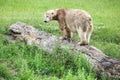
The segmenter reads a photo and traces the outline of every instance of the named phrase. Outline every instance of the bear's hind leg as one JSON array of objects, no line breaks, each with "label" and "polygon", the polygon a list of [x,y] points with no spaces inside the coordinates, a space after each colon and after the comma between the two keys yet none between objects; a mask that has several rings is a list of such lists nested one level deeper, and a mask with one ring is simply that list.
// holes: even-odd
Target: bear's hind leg
[{"label": "bear's hind leg", "polygon": [[90,42],[91,32],[87,32],[86,34],[87,42],[89,43]]},{"label": "bear's hind leg", "polygon": [[89,23],[88,28],[86,33],[86,37],[89,44],[90,41],[90,38],[93,30],[92,23]]},{"label": "bear's hind leg", "polygon": [[88,45],[88,42],[86,36],[86,32],[83,32],[82,29],[78,29],[77,31],[79,36],[81,40],[78,44],[83,45]]}]

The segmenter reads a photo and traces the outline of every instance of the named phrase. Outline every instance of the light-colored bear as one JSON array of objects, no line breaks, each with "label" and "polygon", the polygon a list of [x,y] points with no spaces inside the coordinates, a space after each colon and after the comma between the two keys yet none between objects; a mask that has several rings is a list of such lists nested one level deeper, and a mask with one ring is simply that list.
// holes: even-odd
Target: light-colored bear
[{"label": "light-colored bear", "polygon": [[44,22],[49,22],[54,20],[58,21],[60,29],[62,34],[62,38],[60,39],[64,39],[71,38],[73,33],[73,32],[77,32],[81,40],[78,44],[83,45],[88,45],[89,41],[90,41],[90,37],[93,30],[92,21],[92,17],[91,19],[90,13],[89,15],[86,11],[77,9],[57,9],[53,10],[49,10],[45,13],[44,18]]}]

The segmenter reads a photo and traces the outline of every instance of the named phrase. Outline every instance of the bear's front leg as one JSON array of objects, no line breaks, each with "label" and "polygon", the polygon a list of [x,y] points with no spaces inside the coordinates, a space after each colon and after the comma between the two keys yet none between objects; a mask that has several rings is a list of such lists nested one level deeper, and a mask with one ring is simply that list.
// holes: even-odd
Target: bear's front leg
[{"label": "bear's front leg", "polygon": [[65,27],[66,28],[62,27],[61,30],[62,37],[60,37],[60,39],[65,40],[70,40],[71,36],[71,34],[69,29]]}]

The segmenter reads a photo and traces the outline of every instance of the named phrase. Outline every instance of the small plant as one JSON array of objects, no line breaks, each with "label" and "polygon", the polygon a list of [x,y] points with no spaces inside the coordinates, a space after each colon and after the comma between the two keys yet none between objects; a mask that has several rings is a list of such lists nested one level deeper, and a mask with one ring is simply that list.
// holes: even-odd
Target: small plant
[{"label": "small plant", "polygon": [[11,74],[9,69],[8,68],[6,64],[1,64],[0,67],[0,78],[5,78],[3,79],[9,80],[13,78],[13,75]]}]

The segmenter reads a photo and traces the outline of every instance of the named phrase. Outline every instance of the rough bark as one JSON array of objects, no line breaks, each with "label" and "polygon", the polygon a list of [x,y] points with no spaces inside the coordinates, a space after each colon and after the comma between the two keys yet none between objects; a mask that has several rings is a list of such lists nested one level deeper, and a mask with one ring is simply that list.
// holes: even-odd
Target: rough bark
[{"label": "rough bark", "polygon": [[[21,22],[18,22],[16,23],[12,25],[11,25],[9,29],[10,33],[9,39],[11,39],[11,41],[18,39],[24,42],[29,45],[31,45],[33,43],[39,48],[44,49],[42,50],[49,52],[47,53],[52,53],[52,51],[56,45],[59,48],[66,49],[73,52],[74,53],[81,53],[85,54],[85,55],[90,63],[91,63],[92,67],[96,69],[97,71],[97,75],[100,76],[102,72],[105,72],[107,74],[108,78],[112,79],[116,79],[114,78],[117,77],[120,79],[120,60],[114,59],[111,58],[106,55],[101,51],[95,47],[93,46],[88,45],[86,46],[81,46],[77,44],[77,43],[73,41],[61,40],[55,36],[50,34],[44,33],[46,32],[40,31],[38,30],[33,27]],[[6,37],[8,37],[7,35]]]}]

